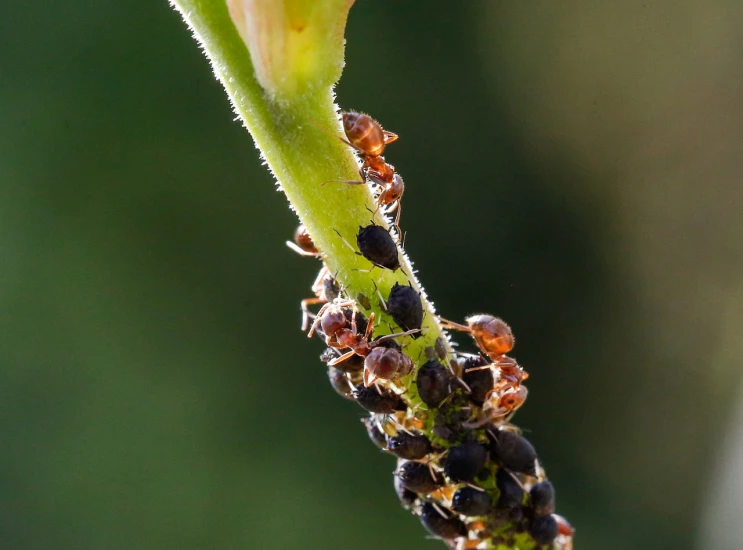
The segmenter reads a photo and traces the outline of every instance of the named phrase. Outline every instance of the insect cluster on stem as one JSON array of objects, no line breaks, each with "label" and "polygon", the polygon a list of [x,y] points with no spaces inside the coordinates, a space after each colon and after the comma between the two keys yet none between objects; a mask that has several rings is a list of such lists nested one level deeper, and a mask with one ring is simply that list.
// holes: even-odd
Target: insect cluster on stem
[{"label": "insect cluster on stem", "polygon": [[[355,402],[370,414],[362,420],[373,444],[397,458],[393,485],[403,507],[418,516],[425,529],[453,549],[510,547],[571,550],[574,530],[567,520],[555,513],[555,489],[546,477],[534,447],[509,420],[527,399],[527,373],[511,355],[515,342],[511,328],[502,319],[488,314],[471,315],[463,325],[440,317],[434,320],[443,328],[470,333],[478,350],[477,354],[451,353],[443,336],[416,356],[409,348],[420,336],[425,336],[424,311],[421,295],[410,280],[405,284],[395,283],[384,296],[377,288],[379,313],[371,312],[372,300],[364,295],[350,296],[324,263],[312,286],[313,297],[301,301],[302,330],[320,338],[326,347],[320,358],[327,366],[330,385],[341,397]],[[367,115],[351,112],[343,114],[344,141],[360,155],[360,181],[340,181],[351,185],[369,184],[377,194],[377,209],[386,208],[385,213],[395,212],[396,240],[385,227],[374,222],[358,228],[355,249],[350,235],[339,235],[347,245],[377,268],[395,271],[400,269],[399,225],[404,182],[382,155],[387,145],[398,139]],[[324,257],[302,225],[288,245],[302,256]],[[380,331],[380,320],[389,325],[389,331]],[[313,314],[310,307],[319,305],[319,310]]]}]

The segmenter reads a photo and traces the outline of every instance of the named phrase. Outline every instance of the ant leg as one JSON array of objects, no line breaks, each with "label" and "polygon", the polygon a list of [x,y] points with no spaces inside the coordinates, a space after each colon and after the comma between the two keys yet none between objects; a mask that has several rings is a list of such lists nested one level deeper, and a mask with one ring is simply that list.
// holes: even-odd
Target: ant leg
[{"label": "ant leg", "polygon": [[301,301],[301,309],[303,313],[303,319],[301,331],[307,330],[307,326],[310,313],[307,306],[311,305],[326,302],[326,300],[319,298],[310,298]]},{"label": "ant leg", "polygon": [[338,357],[327,363],[329,367],[330,366],[334,366],[351,358],[355,353],[354,351],[350,351]]},{"label": "ant leg", "polygon": [[466,373],[483,370],[492,369],[493,366],[494,365],[491,364],[487,365],[478,367],[474,367],[466,369],[465,372]]},{"label": "ant leg", "polygon": [[313,253],[305,251],[300,248],[294,243],[290,241],[286,241],[286,245],[295,252],[300,255],[306,257],[321,257],[321,253],[317,252],[318,253]]},{"label": "ant leg", "polygon": [[473,331],[470,327],[453,322],[446,319],[440,316],[439,315],[438,319],[442,328],[447,329],[458,330],[463,332],[467,332],[471,333]]},{"label": "ant leg", "polygon": [[[394,225],[398,234],[402,234],[401,231],[399,224],[400,219],[402,210],[401,203],[402,202],[398,199],[395,203],[396,215]],[[404,235],[403,237],[403,247],[404,245]]]},{"label": "ant leg", "polygon": [[325,277],[329,272],[328,268],[324,264],[312,284],[311,289],[315,295],[319,297],[323,290],[324,284],[323,286],[323,281]]},{"label": "ant leg", "polygon": [[370,347],[373,343],[375,346],[382,342],[395,338],[413,334],[421,332],[421,329],[413,329],[408,331],[399,333],[391,334],[383,336],[376,340],[370,343]]},{"label": "ant leg", "polygon": [[311,338],[313,336],[316,329],[322,318],[322,316],[326,310],[330,307],[331,303],[326,303],[318,312],[316,317],[312,325],[308,334],[308,338]]},{"label": "ant leg", "polygon": [[375,318],[375,314],[376,313],[372,312],[369,317],[367,322],[367,326],[364,337],[368,341],[372,333],[374,327],[373,322]]},{"label": "ant leg", "polygon": [[377,375],[371,373],[368,370],[364,369],[363,376],[363,382],[364,386],[368,388],[369,387],[376,382],[379,378]]}]

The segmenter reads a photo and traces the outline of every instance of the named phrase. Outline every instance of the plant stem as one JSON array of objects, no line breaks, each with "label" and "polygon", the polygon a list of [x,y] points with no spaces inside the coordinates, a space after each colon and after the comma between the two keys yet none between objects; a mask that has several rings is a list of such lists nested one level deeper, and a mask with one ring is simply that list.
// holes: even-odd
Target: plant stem
[{"label": "plant stem", "polygon": [[[361,303],[360,294],[367,298],[379,324],[374,331],[374,337],[395,331],[392,320],[382,306],[394,284],[411,285],[420,292],[424,314],[421,338],[402,338],[403,351],[417,363],[416,369],[401,381],[408,411],[424,425],[417,428],[435,445],[440,457],[449,451],[452,443],[436,435],[435,423],[444,416],[443,402],[437,409],[429,410],[418,396],[415,380],[418,368],[426,359],[426,352],[444,335],[434,311],[413,274],[412,266],[402,250],[398,252],[401,268],[395,271],[376,267],[356,252],[359,228],[374,224],[390,229],[388,221],[378,212],[369,186],[324,182],[359,179],[358,163],[351,148],[337,138],[343,135],[332,93],[332,82],[339,77],[342,37],[325,31],[343,22],[351,0],[229,0],[232,17],[224,0],[172,0],[205,50],[217,77],[225,87],[234,109],[249,130],[278,183],[322,254],[326,266],[340,284],[346,297]],[[510,518],[493,530],[486,529],[483,540],[467,541],[495,550],[532,550],[536,545],[530,534]],[[480,488],[497,501],[499,494],[494,475],[504,466],[490,462],[490,473],[480,481]],[[452,395],[465,405],[448,406],[450,414],[473,411],[461,386]],[[471,442],[487,442],[486,428],[474,428],[466,434]],[[296,68],[298,78],[283,80],[281,70]],[[447,356],[443,361],[447,366],[454,357],[447,340],[443,338]],[[323,42],[316,50],[306,49],[310,38]],[[252,59],[256,59],[262,76],[261,83],[257,79]],[[289,33],[311,33],[303,36],[279,36],[282,29]],[[243,40],[244,36],[255,50],[252,56]],[[242,38],[233,21],[242,21]],[[327,65],[323,66],[324,52],[329,52]],[[255,18],[255,11],[265,10]]]},{"label": "plant stem", "polygon": [[[411,284],[421,292],[408,259],[400,253],[402,269],[394,271],[372,267],[370,262],[356,253],[356,236],[360,227],[374,223],[390,229],[382,215],[371,216],[377,206],[368,185],[321,184],[331,180],[359,180],[358,165],[351,148],[335,136],[343,136],[331,88],[323,87],[301,95],[274,100],[262,89],[255,76],[250,55],[230,17],[225,2],[217,0],[174,0],[175,7],[180,11],[204,49],[217,77],[225,87],[234,109],[250,132],[257,146],[291,205],[321,251],[326,264],[350,297],[362,294],[370,298],[377,319],[389,320],[379,306],[379,293],[386,299],[394,283]],[[423,294],[424,320],[422,337],[409,343],[405,349],[411,357],[416,358],[442,334],[431,304]],[[380,334],[387,331],[386,323],[380,326]]]}]

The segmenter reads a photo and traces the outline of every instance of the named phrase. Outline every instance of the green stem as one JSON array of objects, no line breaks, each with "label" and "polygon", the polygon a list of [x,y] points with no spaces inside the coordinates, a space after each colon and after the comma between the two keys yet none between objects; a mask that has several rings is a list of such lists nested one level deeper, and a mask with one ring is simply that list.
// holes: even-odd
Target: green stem
[{"label": "green stem", "polygon": [[[174,4],[181,13],[207,54],[216,75],[225,88],[236,112],[249,130],[279,185],[320,250],[328,267],[351,298],[361,294],[370,298],[378,319],[391,322],[380,309],[377,291],[386,299],[394,283],[406,284],[410,281],[417,290],[421,290],[408,259],[401,253],[402,270],[373,269],[369,261],[356,254],[356,236],[360,227],[374,223],[390,228],[387,222],[381,215],[371,216],[377,205],[367,185],[321,184],[330,180],[355,180],[359,179],[357,162],[351,149],[334,135],[343,136],[331,88],[327,86],[294,96],[274,99],[262,89],[255,76],[250,55],[229,15],[225,2],[218,0],[174,0]],[[407,345],[406,350],[411,357],[416,358],[442,334],[431,304],[423,295],[424,316],[423,336]],[[381,323],[380,333],[386,332],[388,323]]]},{"label": "green stem", "polygon": [[[356,252],[356,237],[360,227],[373,223],[389,229],[389,223],[381,214],[373,215],[377,207],[369,186],[326,182],[333,180],[357,180],[359,176],[357,161],[350,147],[337,138],[343,135],[331,87],[338,77],[342,60],[342,36],[335,32],[344,21],[351,0],[229,0],[232,17],[224,0],[172,0],[205,50],[216,75],[225,88],[236,112],[249,130],[278,183],[322,254],[326,265],[350,299],[367,296],[380,323],[374,336],[393,331],[393,322],[380,306],[395,283],[410,284],[421,293],[424,311],[422,338],[403,338],[404,351],[419,364],[426,360],[426,348],[433,346],[443,334],[434,311],[414,276],[410,262],[400,249],[399,255],[402,268],[395,271],[375,267]],[[484,542],[488,548],[499,550],[532,550],[536,544],[527,532],[514,530],[514,525],[508,524]],[[424,432],[435,443],[445,448],[450,444],[433,434],[434,415],[420,400],[414,380],[417,369],[401,382],[408,388],[405,397],[414,411],[426,420]],[[499,494],[491,475],[485,488],[493,498]],[[448,361],[454,357],[444,337]],[[257,79],[252,59],[260,69],[261,81]],[[484,429],[479,429],[475,437],[485,438]],[[252,57],[243,38],[251,45]]]}]

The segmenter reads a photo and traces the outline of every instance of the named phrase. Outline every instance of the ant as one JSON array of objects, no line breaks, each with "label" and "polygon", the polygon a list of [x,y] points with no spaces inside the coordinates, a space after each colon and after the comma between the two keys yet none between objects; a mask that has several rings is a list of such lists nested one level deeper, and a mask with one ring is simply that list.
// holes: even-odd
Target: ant
[{"label": "ant", "polygon": [[499,377],[491,390],[501,392],[511,389],[518,390],[522,382],[529,378],[529,374],[512,358],[504,355],[495,363],[465,369],[464,373],[489,369],[498,371]]},{"label": "ant", "polygon": [[[331,274],[327,266],[323,265],[311,287],[315,297],[301,300],[302,320],[301,331],[307,330],[309,318],[314,315],[310,313],[308,306],[315,304],[326,303],[334,300],[340,295],[340,289],[336,280]],[[300,255],[307,257],[321,257],[321,254],[314,243],[305,226],[301,223],[294,232],[294,242],[287,241],[286,245],[291,249]]]},{"label": "ant", "polygon": [[501,319],[488,314],[478,314],[466,318],[467,326],[456,323],[439,317],[443,328],[469,332],[482,352],[490,358],[494,363],[498,363],[506,353],[510,352],[514,346],[514,336],[509,326]]},{"label": "ant", "polygon": [[393,205],[385,213],[390,214],[396,210],[395,225],[398,230],[401,213],[400,201],[404,192],[404,182],[393,166],[387,163],[382,155],[386,146],[398,139],[398,135],[384,130],[379,123],[366,114],[354,112],[344,112],[342,116],[344,131],[347,139],[338,138],[357,151],[364,162],[358,171],[362,181],[350,180],[342,180],[337,182],[353,185],[362,185],[369,181],[377,185],[381,190],[380,194],[377,199],[377,211],[381,206]]},{"label": "ant", "polygon": [[[395,338],[419,332],[419,329],[387,335],[370,341],[373,329],[374,313],[369,316],[366,329],[363,333],[357,330],[355,302],[351,301],[335,301],[324,305],[319,312],[308,334],[311,338],[319,323],[326,338],[326,344],[331,347],[342,348],[350,348],[348,352],[328,362],[328,366],[334,366],[356,355],[365,357],[364,374],[364,384],[367,388],[379,378],[392,380],[410,373],[413,368],[413,363],[408,357],[393,348],[382,347],[380,352],[374,351],[378,347]],[[350,305],[352,309],[352,314],[350,320],[350,329],[346,311]]]},{"label": "ant", "polygon": [[528,389],[523,385],[516,387],[510,387],[503,393],[493,389],[486,395],[482,409],[482,413],[480,418],[471,422],[463,423],[463,427],[471,429],[478,428],[490,422],[497,422],[511,415],[524,404],[528,395]]},{"label": "ant", "polygon": [[301,256],[310,257],[320,257],[321,255],[308,231],[303,224],[299,224],[294,234],[294,242],[286,241],[287,246]]},{"label": "ant", "polygon": [[338,283],[326,266],[322,267],[311,287],[315,297],[301,300],[302,320],[301,330],[306,332],[308,325],[309,319],[316,316],[309,311],[309,305],[320,304],[326,304],[338,298],[340,294],[340,288]]}]

